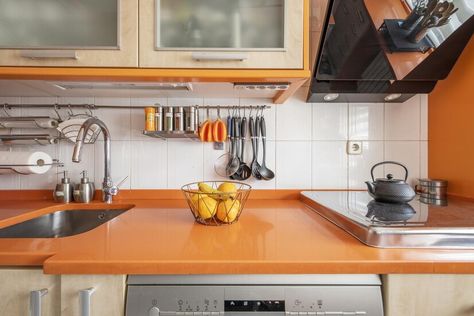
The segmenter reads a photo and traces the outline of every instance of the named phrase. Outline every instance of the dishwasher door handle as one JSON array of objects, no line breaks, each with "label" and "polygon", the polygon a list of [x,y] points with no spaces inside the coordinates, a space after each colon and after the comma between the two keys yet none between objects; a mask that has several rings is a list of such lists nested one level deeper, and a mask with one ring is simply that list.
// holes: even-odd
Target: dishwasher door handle
[{"label": "dishwasher door handle", "polygon": [[40,289],[42,290],[38,290],[32,291],[30,293],[30,316],[41,316],[42,314],[42,297],[46,295],[49,291],[46,289]]},{"label": "dishwasher door handle", "polygon": [[91,297],[94,292],[95,292],[95,288],[90,288],[79,291],[79,295],[80,315],[83,316],[90,316],[91,314],[90,310],[91,308]]}]

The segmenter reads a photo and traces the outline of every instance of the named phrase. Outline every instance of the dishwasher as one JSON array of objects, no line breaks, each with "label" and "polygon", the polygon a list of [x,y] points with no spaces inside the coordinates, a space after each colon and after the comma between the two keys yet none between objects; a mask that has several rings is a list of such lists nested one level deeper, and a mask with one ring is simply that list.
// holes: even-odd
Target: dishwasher
[{"label": "dishwasher", "polygon": [[383,305],[380,275],[319,275],[311,274],[309,275],[129,275],[127,283],[126,316],[266,316],[305,316],[328,315],[354,315],[383,316]]}]

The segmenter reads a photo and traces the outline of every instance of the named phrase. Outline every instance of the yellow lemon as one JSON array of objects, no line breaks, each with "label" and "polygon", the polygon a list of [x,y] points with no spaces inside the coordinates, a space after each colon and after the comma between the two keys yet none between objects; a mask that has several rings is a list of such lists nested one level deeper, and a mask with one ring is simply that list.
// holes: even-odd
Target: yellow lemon
[{"label": "yellow lemon", "polygon": [[199,216],[203,219],[207,219],[211,218],[216,214],[217,208],[217,201],[209,197],[198,198],[198,210]]},{"label": "yellow lemon", "polygon": [[216,193],[216,190],[214,189],[209,185],[205,183],[201,182],[202,183],[198,183],[199,192],[200,191],[204,193]]},{"label": "yellow lemon", "polygon": [[239,213],[240,209],[240,202],[237,200],[227,199],[227,200],[220,202],[217,209],[217,213],[216,215],[219,220],[226,223],[230,223],[234,221]]},{"label": "yellow lemon", "polygon": [[195,194],[190,194],[191,198],[192,208],[193,213],[195,213],[196,215],[200,215],[197,212],[197,211],[199,207],[199,200],[205,197],[207,197],[207,195],[200,193],[193,193]]},{"label": "yellow lemon", "polygon": [[226,200],[231,197],[231,198],[235,198],[236,196],[237,189],[234,183],[227,182],[221,183],[218,188],[218,191],[221,193],[226,193],[224,194],[219,194],[219,196],[222,200]]}]

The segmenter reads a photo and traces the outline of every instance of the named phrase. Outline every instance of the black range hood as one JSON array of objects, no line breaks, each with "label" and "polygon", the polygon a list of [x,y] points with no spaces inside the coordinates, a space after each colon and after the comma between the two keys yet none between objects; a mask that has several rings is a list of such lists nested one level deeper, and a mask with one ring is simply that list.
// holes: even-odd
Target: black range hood
[{"label": "black range hood", "polygon": [[[404,102],[415,94],[432,92],[438,80],[446,78],[461,53],[473,34],[474,28],[474,19],[472,15],[441,41],[433,37],[437,41],[434,45],[428,34],[419,47],[415,46],[409,51],[396,51],[393,46],[393,36],[398,42],[405,40],[406,34],[394,34],[388,29],[398,27],[409,11],[399,0],[331,0],[326,14],[325,24],[321,38],[313,39],[321,42],[312,79],[308,102]],[[426,46],[428,42],[432,48]]]}]

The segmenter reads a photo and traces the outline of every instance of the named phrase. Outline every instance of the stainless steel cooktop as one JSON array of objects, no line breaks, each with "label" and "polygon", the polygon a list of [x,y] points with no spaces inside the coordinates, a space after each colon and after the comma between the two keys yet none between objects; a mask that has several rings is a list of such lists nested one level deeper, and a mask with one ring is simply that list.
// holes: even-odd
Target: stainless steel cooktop
[{"label": "stainless steel cooktop", "polygon": [[447,207],[431,206],[422,203],[416,199],[408,204],[389,204],[374,202],[367,192],[357,191],[339,191],[335,192],[302,192],[303,197],[318,204],[309,203],[311,208],[319,214],[343,229],[364,243],[370,246],[385,248],[436,248],[459,249],[474,249],[474,208],[458,207],[456,205]]}]

